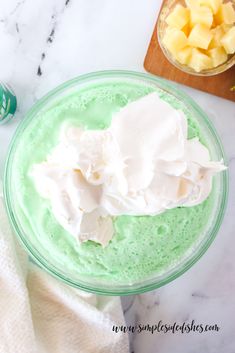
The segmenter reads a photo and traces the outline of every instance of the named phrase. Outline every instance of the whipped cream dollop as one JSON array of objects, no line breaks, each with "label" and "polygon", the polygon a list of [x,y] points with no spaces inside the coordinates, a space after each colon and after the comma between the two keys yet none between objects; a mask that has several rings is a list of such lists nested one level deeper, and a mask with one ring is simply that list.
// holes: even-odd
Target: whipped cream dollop
[{"label": "whipped cream dollop", "polygon": [[174,109],[171,105],[160,99],[157,93],[152,93],[127,105],[118,112],[114,114],[109,128],[105,130],[85,130],[71,126],[64,126],[61,131],[60,141],[47,157],[46,161],[33,166],[31,173],[37,190],[42,197],[50,200],[53,214],[61,226],[80,241],[92,240],[106,246],[114,234],[112,217],[122,215],[156,215],[170,209],[180,206],[190,207],[199,204],[207,198],[212,188],[212,177],[216,173],[226,169],[222,162],[211,161],[208,149],[196,138],[187,140],[187,119],[182,111]]}]

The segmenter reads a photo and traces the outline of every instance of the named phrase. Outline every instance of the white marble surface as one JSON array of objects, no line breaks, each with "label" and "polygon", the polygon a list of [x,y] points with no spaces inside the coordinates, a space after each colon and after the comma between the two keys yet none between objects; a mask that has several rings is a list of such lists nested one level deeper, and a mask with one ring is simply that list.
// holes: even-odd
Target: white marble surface
[{"label": "white marble surface", "polygon": [[[7,125],[0,127],[0,173],[2,174],[4,161],[9,142],[16,127],[32,104],[51,89],[66,80],[78,75],[96,70],[113,69],[127,69],[143,71],[143,60],[160,4],[160,0],[25,0],[0,0],[0,78],[7,81],[14,89],[18,98],[18,109],[15,120]],[[223,224],[216,239],[208,251],[196,265],[180,278],[162,288],[152,292],[124,299],[125,314],[128,324],[156,323],[160,320],[168,324],[189,322],[193,319],[198,323],[217,324],[220,328],[219,332],[180,334],[142,333],[131,335],[131,351],[138,353],[209,353],[235,353],[235,239],[234,235],[235,223],[235,104],[185,87],[181,88],[197,101],[206,112],[216,127],[223,142],[229,160],[230,180],[230,194],[227,210]]]}]

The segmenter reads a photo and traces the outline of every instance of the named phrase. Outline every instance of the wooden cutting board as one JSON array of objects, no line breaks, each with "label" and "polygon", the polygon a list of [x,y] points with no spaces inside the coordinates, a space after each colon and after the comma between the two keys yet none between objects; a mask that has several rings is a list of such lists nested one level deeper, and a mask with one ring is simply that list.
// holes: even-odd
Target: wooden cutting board
[{"label": "wooden cutting board", "polygon": [[144,64],[144,68],[149,72],[158,76],[201,90],[235,102],[235,91],[231,91],[231,87],[235,85],[235,65],[228,70],[220,74],[214,76],[208,77],[196,76],[185,73],[173,66],[165,57],[159,45],[157,35],[157,23],[156,24],[152,36],[145,59]]}]

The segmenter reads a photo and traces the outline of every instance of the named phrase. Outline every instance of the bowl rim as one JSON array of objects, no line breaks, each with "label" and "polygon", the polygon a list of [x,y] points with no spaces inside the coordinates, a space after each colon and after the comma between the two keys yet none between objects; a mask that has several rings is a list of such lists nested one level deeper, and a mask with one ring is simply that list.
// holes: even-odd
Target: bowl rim
[{"label": "bowl rim", "polygon": [[225,213],[228,196],[228,170],[221,173],[223,192],[220,206],[216,221],[212,228],[210,235],[200,248],[198,249],[196,254],[192,253],[192,255],[185,263],[181,263],[181,268],[172,273],[159,281],[154,283],[144,284],[132,289],[131,285],[126,285],[124,289],[123,286],[119,289],[101,288],[95,285],[93,286],[76,282],[63,275],[44,260],[42,256],[38,256],[35,248],[28,243],[26,238],[21,232],[15,219],[11,204],[10,188],[8,184],[8,177],[11,170],[11,161],[14,155],[14,151],[15,142],[35,113],[53,98],[67,89],[83,83],[88,82],[92,79],[103,79],[111,77],[114,78],[120,78],[139,79],[149,83],[155,84],[158,88],[166,90],[175,95],[177,99],[182,99],[185,106],[187,101],[188,105],[200,115],[212,135],[217,142],[217,146],[224,161],[227,165],[227,159],[225,155],[224,150],[217,132],[207,116],[197,104],[186,94],[182,91],[178,90],[177,86],[166,80],[147,73],[138,72],[126,70],[106,70],[93,72],[76,77],[61,84],[50,91],[35,103],[32,107],[26,114],[24,118],[17,128],[11,141],[8,151],[4,169],[3,188],[4,200],[9,220],[13,229],[21,243],[31,257],[33,261],[47,272],[63,282],[76,288],[92,293],[103,295],[119,295],[123,296],[143,293],[160,287],[167,284],[183,274],[195,264],[207,250],[213,241],[221,225]]}]

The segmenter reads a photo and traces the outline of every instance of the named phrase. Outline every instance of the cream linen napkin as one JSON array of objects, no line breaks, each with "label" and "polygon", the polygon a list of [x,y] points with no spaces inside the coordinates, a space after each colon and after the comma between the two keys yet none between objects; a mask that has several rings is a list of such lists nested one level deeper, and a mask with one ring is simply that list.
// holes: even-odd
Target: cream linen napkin
[{"label": "cream linen napkin", "polygon": [[119,297],[98,296],[80,291],[61,283],[30,262],[27,255],[12,233],[6,214],[0,189],[0,319],[0,353],[107,353],[125,353],[129,352],[127,335],[120,333],[115,333],[111,330],[113,325],[124,325],[124,319]]}]

